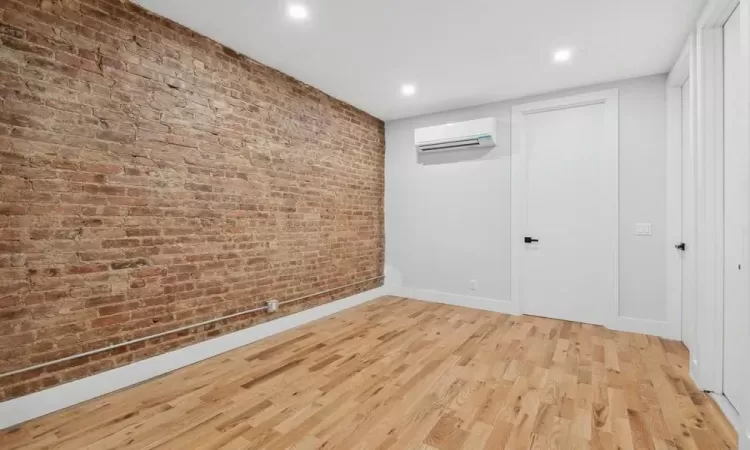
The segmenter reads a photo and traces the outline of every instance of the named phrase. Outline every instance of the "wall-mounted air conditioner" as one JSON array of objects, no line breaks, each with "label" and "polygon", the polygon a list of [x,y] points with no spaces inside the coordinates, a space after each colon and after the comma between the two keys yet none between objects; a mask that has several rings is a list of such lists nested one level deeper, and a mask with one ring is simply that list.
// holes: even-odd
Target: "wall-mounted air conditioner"
[{"label": "wall-mounted air conditioner", "polygon": [[418,153],[424,154],[463,149],[495,147],[496,143],[497,131],[497,118],[480,119],[416,129],[415,134],[415,145]]}]

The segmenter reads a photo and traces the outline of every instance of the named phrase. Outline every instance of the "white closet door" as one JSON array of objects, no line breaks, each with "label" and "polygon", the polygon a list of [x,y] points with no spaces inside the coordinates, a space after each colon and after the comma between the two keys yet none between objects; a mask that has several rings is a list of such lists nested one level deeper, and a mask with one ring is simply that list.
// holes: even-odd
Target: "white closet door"
[{"label": "white closet door", "polygon": [[618,198],[617,173],[617,119],[616,102],[574,102],[571,107],[548,108],[523,115],[521,124],[513,129],[519,132],[519,155],[525,168],[523,183],[513,185],[524,191],[516,198],[524,204],[522,221],[523,235],[521,239],[530,238],[531,242],[523,244],[520,257],[520,300],[525,313],[535,315],[605,325],[613,310],[617,295]]},{"label": "white closet door", "polygon": [[725,149],[724,153],[725,171],[724,290],[724,367],[723,374],[724,394],[737,410],[741,408],[743,392],[747,387],[746,379],[743,384],[742,373],[744,361],[749,355],[743,344],[743,338],[747,326],[748,280],[747,246],[748,222],[748,169],[750,165],[748,150],[744,145],[743,133],[747,132],[743,119],[742,91],[740,42],[740,14],[736,10],[725,25],[724,29],[725,115]]}]

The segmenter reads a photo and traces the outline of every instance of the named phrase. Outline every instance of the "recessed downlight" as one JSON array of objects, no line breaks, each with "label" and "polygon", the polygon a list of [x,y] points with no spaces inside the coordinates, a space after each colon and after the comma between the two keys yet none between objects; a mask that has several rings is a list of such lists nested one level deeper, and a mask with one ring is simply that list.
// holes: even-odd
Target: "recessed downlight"
[{"label": "recessed downlight", "polygon": [[563,48],[565,49],[560,49],[555,52],[553,56],[553,60],[557,63],[561,63],[569,61],[572,57],[572,50],[567,48]]},{"label": "recessed downlight", "polygon": [[401,94],[408,97],[416,94],[416,86],[413,84],[403,84],[401,87]]},{"label": "recessed downlight", "polygon": [[309,18],[309,12],[308,8],[304,4],[298,3],[292,3],[287,6],[287,15],[292,19],[296,21],[303,21]]}]

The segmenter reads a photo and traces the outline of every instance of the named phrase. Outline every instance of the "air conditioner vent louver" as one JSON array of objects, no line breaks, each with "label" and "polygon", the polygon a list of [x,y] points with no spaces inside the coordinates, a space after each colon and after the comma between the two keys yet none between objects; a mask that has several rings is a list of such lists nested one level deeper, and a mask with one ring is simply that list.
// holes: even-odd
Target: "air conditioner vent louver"
[{"label": "air conditioner vent louver", "polygon": [[465,122],[422,128],[415,130],[415,145],[418,153],[422,154],[465,149],[470,149],[494,147],[496,143],[497,122],[493,117]]},{"label": "air conditioner vent louver", "polygon": [[480,139],[462,139],[464,140],[448,141],[443,143],[433,144],[427,144],[420,147],[421,151],[424,152],[442,150],[446,150],[460,148],[464,148],[481,145]]}]

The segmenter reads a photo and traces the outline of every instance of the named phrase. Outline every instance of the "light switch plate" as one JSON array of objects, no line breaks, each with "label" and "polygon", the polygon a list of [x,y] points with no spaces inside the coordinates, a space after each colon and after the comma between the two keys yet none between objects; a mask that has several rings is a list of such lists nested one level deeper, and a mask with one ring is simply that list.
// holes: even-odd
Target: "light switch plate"
[{"label": "light switch plate", "polygon": [[641,236],[651,236],[652,234],[652,224],[650,223],[636,223],[636,235]]}]

